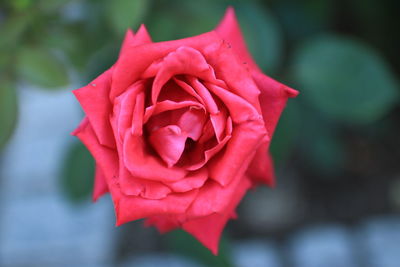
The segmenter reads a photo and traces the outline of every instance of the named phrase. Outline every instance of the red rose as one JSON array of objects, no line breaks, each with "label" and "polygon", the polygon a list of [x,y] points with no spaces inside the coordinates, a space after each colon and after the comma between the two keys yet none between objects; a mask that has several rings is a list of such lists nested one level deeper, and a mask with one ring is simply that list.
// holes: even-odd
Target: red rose
[{"label": "red rose", "polygon": [[268,154],[268,147],[277,122],[288,97],[296,96],[297,92],[264,75],[253,61],[247,50],[233,10],[229,8],[220,25],[213,31],[194,37],[173,41],[153,43],[143,25],[135,35],[131,30],[127,32],[118,60],[112,67],[86,86],[73,91],[87,115],[74,133],[89,149],[97,162],[94,192],[94,200],[105,193],[110,191],[114,204],[118,225],[146,217],[146,224],[156,226],[162,233],[179,227],[192,234],[216,255],[218,248],[218,243],[222,230],[229,219],[235,217],[235,208],[248,189],[258,183],[273,184],[273,173],[271,160]]}]

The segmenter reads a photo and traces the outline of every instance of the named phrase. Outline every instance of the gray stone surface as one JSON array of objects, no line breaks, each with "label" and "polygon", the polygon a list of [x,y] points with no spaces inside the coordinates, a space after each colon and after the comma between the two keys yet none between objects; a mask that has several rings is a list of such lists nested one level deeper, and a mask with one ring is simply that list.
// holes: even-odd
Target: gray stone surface
[{"label": "gray stone surface", "polygon": [[17,129],[13,137],[2,156],[0,173],[1,177],[0,192],[0,266],[110,266],[114,253],[114,219],[110,199],[106,197],[95,204],[88,202],[80,206],[74,206],[65,199],[60,191],[59,182],[60,169],[64,155],[64,150],[73,139],[69,134],[78,123],[82,115],[70,91],[42,91],[31,88],[24,88],[20,93],[20,117]]},{"label": "gray stone surface", "polygon": [[358,266],[353,249],[353,239],[348,229],[338,225],[325,225],[321,226],[315,226],[304,229],[300,231],[292,237],[288,246],[288,256],[294,267],[354,267]]},{"label": "gray stone surface", "polygon": [[187,258],[177,255],[166,253],[149,253],[142,255],[138,256],[128,259],[119,266],[120,267],[162,267],[206,267]]},{"label": "gray stone surface", "polygon": [[258,187],[254,190],[250,190],[241,204],[240,213],[240,220],[250,229],[256,229],[260,233],[267,233],[280,231],[286,229],[299,222],[303,219],[305,207],[305,203],[300,193],[297,182],[299,178],[293,173],[282,173],[277,181],[277,184],[275,188],[269,188],[265,186]]},{"label": "gray stone surface", "polygon": [[259,239],[254,240],[248,240],[235,243],[232,247],[232,254],[233,258],[232,260],[237,267],[249,267],[247,266],[256,267],[279,267],[283,266],[280,258],[279,251],[277,247],[273,242],[265,240]]},{"label": "gray stone surface", "polygon": [[365,266],[372,267],[400,267],[400,215],[392,216],[387,216],[371,219],[365,222],[360,229],[358,237],[360,246],[363,250],[360,256],[365,260],[364,262]]}]

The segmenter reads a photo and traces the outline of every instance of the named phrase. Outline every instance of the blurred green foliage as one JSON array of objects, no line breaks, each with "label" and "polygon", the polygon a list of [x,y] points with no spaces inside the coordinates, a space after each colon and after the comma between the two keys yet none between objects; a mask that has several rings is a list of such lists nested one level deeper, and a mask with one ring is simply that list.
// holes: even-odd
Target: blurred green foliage
[{"label": "blurred green foliage", "polygon": [[398,95],[398,85],[393,74],[379,54],[364,43],[343,37],[327,35],[311,39],[296,51],[293,68],[295,78],[303,89],[304,97],[317,109],[325,113],[333,119],[349,123],[371,123],[383,117],[396,104]]},{"label": "blurred green foliage", "polygon": [[49,88],[67,85],[69,81],[66,68],[63,63],[59,60],[52,54],[48,51],[42,48],[30,47],[23,47],[19,52],[17,56],[16,67],[19,77],[27,81],[43,88]]},{"label": "blurred green foliage", "polygon": [[217,256],[213,255],[210,251],[201,244],[191,235],[182,230],[177,230],[167,234],[166,242],[168,247],[175,253],[197,260],[207,266],[229,267],[234,266],[231,261],[231,257],[228,243],[226,239],[222,238],[220,242],[219,251]]},{"label": "blurred green foliage", "polygon": [[1,127],[0,136],[0,151],[11,136],[12,132],[17,120],[18,111],[17,104],[17,94],[13,84],[9,81],[5,79],[1,79],[0,82],[0,123]]},{"label": "blurred green foliage", "polygon": [[74,142],[69,148],[66,155],[64,168],[62,172],[61,187],[65,193],[67,197],[75,202],[80,202],[86,199],[91,193],[93,189],[93,179],[95,172],[95,164],[93,158],[89,152],[84,145],[80,142]]},{"label": "blurred green foliage", "polygon": [[[322,178],[339,176],[346,167],[349,151],[346,138],[346,131],[361,135],[376,132],[383,119],[392,116],[399,107],[399,93],[398,74],[400,69],[399,50],[400,36],[395,22],[397,6],[394,1],[353,0],[349,1],[317,0],[299,1],[295,0],[237,1],[131,0],[3,0],[0,7],[0,148],[7,142],[17,121],[17,82],[21,81],[42,88],[64,88],[70,82],[81,85],[90,81],[114,63],[126,28],[137,30],[141,23],[145,23],[154,41],[161,41],[186,37],[212,30],[221,18],[227,5],[234,5],[250,50],[258,64],[267,74],[300,91],[299,98],[291,101],[283,114],[275,134],[271,149],[278,166],[284,165],[295,153],[300,151],[299,163]],[[62,185],[70,199],[82,200],[90,194],[93,176],[93,162],[83,146],[74,144],[70,149],[66,158]],[[203,259],[212,259],[191,245],[196,244],[178,232],[171,242],[189,251],[183,252]],[[222,253],[211,265],[228,266]],[[378,142],[389,136],[386,130],[372,135]],[[397,129],[396,120],[385,120],[385,129]]]}]

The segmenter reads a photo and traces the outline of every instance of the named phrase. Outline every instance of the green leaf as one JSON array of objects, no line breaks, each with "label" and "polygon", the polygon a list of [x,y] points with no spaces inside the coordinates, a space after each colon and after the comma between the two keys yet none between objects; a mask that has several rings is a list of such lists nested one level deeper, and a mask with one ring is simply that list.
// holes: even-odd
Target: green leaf
[{"label": "green leaf", "polygon": [[17,118],[18,116],[18,112],[17,93],[13,85],[9,81],[2,79],[0,82],[0,123],[1,127],[0,128],[0,149],[2,149],[11,136],[16,125]]},{"label": "green leaf", "polygon": [[166,235],[168,244],[167,244],[171,251],[193,259],[208,266],[219,267],[228,267],[233,266],[230,260],[229,248],[227,242],[222,237],[220,244],[219,252],[218,256],[214,256],[210,251],[197,241],[193,236],[182,230],[176,230]]},{"label": "green leaf", "polygon": [[235,10],[249,49],[253,57],[261,69],[270,74],[276,72],[281,60],[283,43],[281,30],[277,22],[271,13],[265,8],[259,4],[250,2],[240,3],[235,5]]},{"label": "green leaf", "polygon": [[319,37],[309,41],[298,49],[296,54],[293,68],[295,77],[300,85],[299,89],[306,100],[319,110],[337,120],[349,123],[371,123],[383,117],[394,105],[398,100],[398,85],[393,74],[386,63],[375,50],[361,42],[346,38],[331,35]]},{"label": "green leaf", "polygon": [[95,173],[94,168],[95,163],[93,158],[89,152],[83,144],[79,142],[76,142],[71,145],[68,150],[67,153],[62,174],[61,186],[63,191],[69,199],[75,202],[86,200],[90,195],[92,191],[93,187],[94,173]]},{"label": "green leaf", "polygon": [[5,52],[4,49],[10,49],[15,47],[19,42],[20,38],[29,25],[30,19],[31,21],[32,15],[30,14],[24,14],[20,15],[16,15],[12,16],[7,20],[0,26],[0,46],[1,52]]},{"label": "green leaf", "polygon": [[67,85],[69,81],[67,72],[66,68],[62,62],[50,52],[41,48],[33,47],[25,47],[20,51],[18,55],[17,66],[17,71],[20,77],[38,86],[47,88],[56,87]]},{"label": "green leaf", "polygon": [[119,34],[125,33],[128,28],[132,27],[136,28],[141,21],[144,17],[147,11],[149,4],[149,0],[114,0],[112,1],[108,1],[109,7],[107,10],[107,14],[111,25],[115,31]]}]

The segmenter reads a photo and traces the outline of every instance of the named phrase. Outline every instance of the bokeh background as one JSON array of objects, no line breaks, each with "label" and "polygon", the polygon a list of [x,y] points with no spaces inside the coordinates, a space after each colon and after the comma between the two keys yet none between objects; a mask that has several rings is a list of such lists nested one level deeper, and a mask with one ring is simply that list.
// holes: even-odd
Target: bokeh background
[{"label": "bokeh background", "polygon": [[[400,267],[400,95],[399,80],[400,62],[399,1],[350,0],[188,1],[168,0],[1,0],[0,9],[0,266],[208,266],[323,267]],[[161,236],[153,228],[144,228],[141,222],[134,222],[115,228],[113,210],[108,195],[93,205],[90,198],[93,179],[93,161],[86,149],[69,134],[84,115],[70,92],[89,82],[114,62],[126,28],[136,29],[144,22],[155,42],[186,37],[212,30],[222,17],[228,4],[234,6],[250,49],[260,67],[269,75],[301,92],[298,98],[290,100],[276,131],[271,149],[275,159],[278,180],[276,189],[258,188],[247,195],[238,210],[239,219],[229,223],[224,233],[219,256],[214,257],[191,237],[180,231]]]}]

